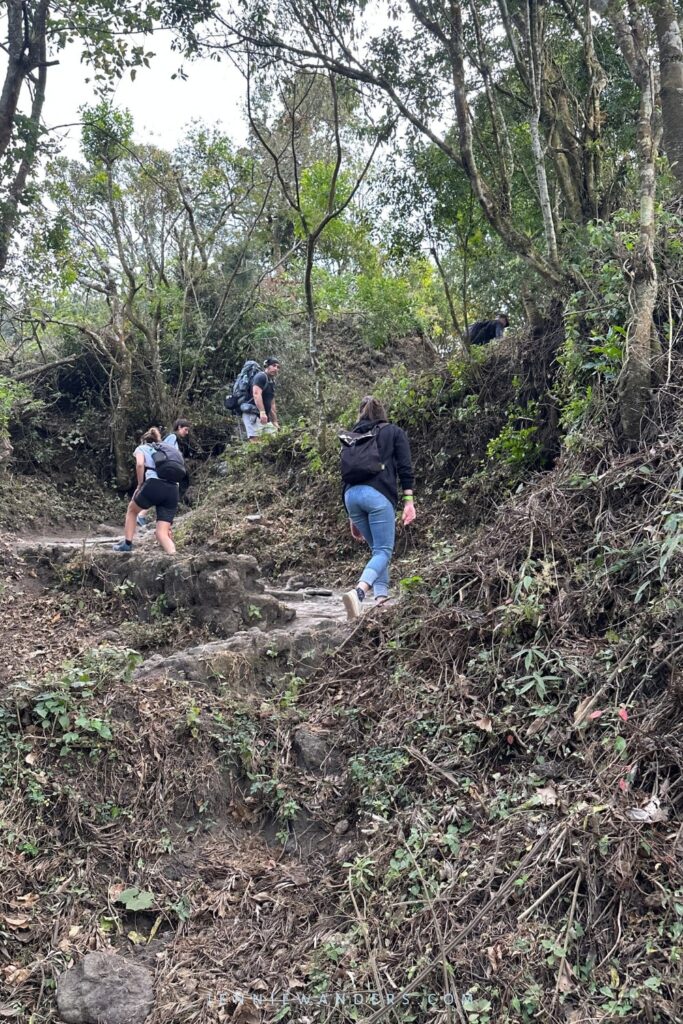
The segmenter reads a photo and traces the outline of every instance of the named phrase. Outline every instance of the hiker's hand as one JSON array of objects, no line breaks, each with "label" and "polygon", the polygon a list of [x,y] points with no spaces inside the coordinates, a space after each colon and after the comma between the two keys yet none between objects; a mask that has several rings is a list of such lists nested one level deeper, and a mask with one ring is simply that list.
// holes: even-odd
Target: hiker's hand
[{"label": "hiker's hand", "polygon": [[350,520],[350,527],[352,536],[356,541],[361,542],[365,540],[361,532],[355,524]]},{"label": "hiker's hand", "polygon": [[265,412],[261,413],[260,413],[259,417],[260,423],[264,424],[268,423],[268,418],[267,414]]},{"label": "hiker's hand", "polygon": [[404,526],[410,525],[416,519],[416,512],[414,502],[410,501],[405,503],[402,515],[402,522]]}]

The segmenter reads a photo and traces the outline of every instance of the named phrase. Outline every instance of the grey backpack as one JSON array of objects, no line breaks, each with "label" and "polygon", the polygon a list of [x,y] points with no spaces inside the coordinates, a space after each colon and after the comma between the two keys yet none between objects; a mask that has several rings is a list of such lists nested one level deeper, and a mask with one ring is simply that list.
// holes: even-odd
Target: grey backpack
[{"label": "grey backpack", "polygon": [[152,444],[152,458],[157,476],[167,482],[178,483],[186,477],[187,472],[182,454],[176,446],[162,442]]}]

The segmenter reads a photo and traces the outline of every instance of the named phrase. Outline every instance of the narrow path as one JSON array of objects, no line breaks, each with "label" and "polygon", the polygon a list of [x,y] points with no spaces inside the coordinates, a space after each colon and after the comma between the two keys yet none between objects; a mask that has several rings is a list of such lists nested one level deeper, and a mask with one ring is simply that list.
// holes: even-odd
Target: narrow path
[{"label": "narrow path", "polygon": [[[120,529],[112,525],[89,531],[66,530],[62,532],[6,537],[6,554],[3,591],[6,635],[13,637],[11,649],[0,667],[0,685],[29,677],[40,677],[59,668],[65,660],[101,644],[129,645],[118,632],[127,616],[126,611],[103,599],[99,605],[81,592],[53,586],[52,570],[44,564],[58,559],[58,551],[105,550],[120,538]],[[288,646],[300,635],[327,631],[346,619],[340,594],[323,588],[281,589],[264,580],[265,594],[277,600],[293,613],[291,620],[277,623],[276,627],[265,631],[254,629],[242,631],[254,634],[256,647],[260,645],[260,634],[277,640],[276,646]],[[169,657],[174,659],[194,652],[202,641],[200,634],[192,632]],[[151,535],[140,540],[140,551],[149,551],[154,542]],[[207,645],[213,647],[227,644],[224,640]]]},{"label": "narrow path", "polygon": [[293,629],[309,628],[320,623],[331,623],[339,621],[345,621],[346,615],[341,598],[341,593],[321,588],[308,588],[290,591],[271,588],[266,585],[266,592],[280,601],[295,612],[295,619],[284,627],[288,626]]},{"label": "narrow path", "polygon": [[39,548],[63,547],[68,548],[78,548],[83,546],[104,545],[108,543],[114,543],[123,536],[120,524],[100,524],[95,527],[85,525],[81,527],[63,530],[56,534],[31,533],[12,536],[5,534],[4,538],[11,550],[19,554]]},{"label": "narrow path", "polygon": [[[320,587],[308,587],[289,590],[270,585],[268,580],[264,580],[265,592],[295,611],[295,618],[283,627],[292,629],[309,628],[317,623],[340,621],[346,618],[340,593]],[[95,536],[82,533],[52,535],[42,534],[19,537],[10,545],[18,556],[56,548],[77,550],[81,549],[106,548],[124,538],[119,529],[107,526],[108,533],[103,535],[101,526]],[[153,535],[151,531],[138,540],[137,545],[143,550],[153,543]]]}]

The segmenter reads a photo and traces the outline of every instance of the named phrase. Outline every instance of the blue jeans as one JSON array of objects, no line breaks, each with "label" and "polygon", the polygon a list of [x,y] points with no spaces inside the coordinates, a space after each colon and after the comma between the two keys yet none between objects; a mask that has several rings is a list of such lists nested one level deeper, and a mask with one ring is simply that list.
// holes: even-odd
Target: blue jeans
[{"label": "blue jeans", "polygon": [[364,568],[360,581],[366,583],[373,588],[375,597],[388,596],[389,584],[389,564],[392,556],[395,538],[395,509],[391,502],[381,493],[369,485],[359,484],[346,489],[344,500],[350,519],[362,534],[372,551],[372,556]]}]

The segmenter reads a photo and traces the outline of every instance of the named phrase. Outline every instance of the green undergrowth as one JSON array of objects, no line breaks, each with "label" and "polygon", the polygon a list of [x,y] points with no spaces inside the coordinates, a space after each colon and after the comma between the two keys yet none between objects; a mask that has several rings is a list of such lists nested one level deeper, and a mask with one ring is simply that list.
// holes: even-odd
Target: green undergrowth
[{"label": "green undergrowth", "polygon": [[[0,938],[10,952],[11,1009],[52,1021],[54,975],[87,950],[105,945],[158,961],[157,1004],[150,1020],[210,1024],[239,1015],[340,1024],[366,1020],[382,1006],[401,1024],[449,1017],[470,1024],[601,1021],[678,1024],[683,950],[683,879],[680,855],[683,694],[679,669],[683,637],[683,425],[673,386],[662,391],[657,437],[625,455],[610,436],[610,402],[595,403],[552,468],[507,477],[480,526],[458,534],[435,495],[425,519],[431,532],[413,551],[400,552],[400,599],[394,608],[368,613],[311,672],[307,651],[286,665],[275,647],[253,666],[238,656],[204,682],[189,682],[162,669],[137,676],[135,652],[104,649],[40,683],[15,687],[5,695],[0,714],[0,864],[3,880]],[[330,556],[332,476],[302,433],[284,433],[264,448],[241,450],[191,522],[184,542],[241,545],[280,568],[344,561],[346,548]],[[543,451],[543,419],[533,437],[520,411],[545,398],[522,393],[511,375],[495,428],[482,432],[480,455],[520,473],[519,450]],[[467,395],[452,402],[439,393],[437,414],[426,399],[413,423],[417,449],[443,425]],[[238,480],[253,481],[256,522],[243,525]],[[397,390],[409,411],[424,395]]]},{"label": "green undergrowth", "polygon": [[[456,554],[406,581],[406,596],[391,617],[369,617],[363,629],[288,706],[288,713],[323,730],[344,768],[330,778],[304,778],[280,751],[264,774],[277,782],[279,803],[291,798],[317,818],[342,819],[352,835],[326,913],[341,922],[326,957],[366,992],[378,990],[399,1021],[424,1020],[432,1007],[457,1006],[466,1021],[648,1020],[674,1023],[679,1017],[679,984],[683,946],[683,877],[674,847],[681,822],[681,682],[677,666],[683,634],[683,512],[680,420],[668,421],[657,443],[632,455],[566,455],[554,471],[534,481]],[[298,969],[301,986],[333,1000],[338,986],[313,958]],[[367,1019],[346,1009],[329,1018],[321,1011],[313,1019]]]}]

